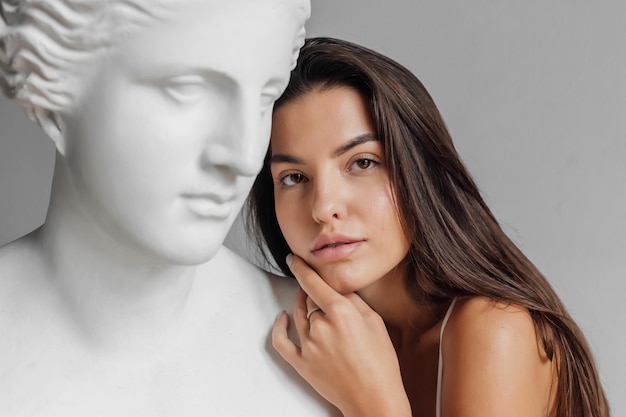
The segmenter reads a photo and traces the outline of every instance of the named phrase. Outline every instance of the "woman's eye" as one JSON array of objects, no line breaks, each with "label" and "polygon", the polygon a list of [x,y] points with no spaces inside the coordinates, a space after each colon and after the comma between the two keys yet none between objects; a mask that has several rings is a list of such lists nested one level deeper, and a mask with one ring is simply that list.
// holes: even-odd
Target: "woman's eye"
[{"label": "woman's eye", "polygon": [[301,183],[305,181],[305,178],[303,174],[297,173],[294,173],[283,176],[280,180],[280,183],[285,186],[292,186]]},{"label": "woman's eye", "polygon": [[350,170],[366,170],[372,168],[378,164],[378,162],[371,159],[365,158],[360,158],[354,162],[350,168]]}]

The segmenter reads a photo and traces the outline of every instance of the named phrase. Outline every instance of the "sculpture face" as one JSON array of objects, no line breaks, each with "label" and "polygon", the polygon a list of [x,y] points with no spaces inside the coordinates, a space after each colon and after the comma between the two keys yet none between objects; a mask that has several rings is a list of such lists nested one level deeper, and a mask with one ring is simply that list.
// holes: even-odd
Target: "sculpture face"
[{"label": "sculpture face", "polygon": [[120,40],[101,62],[78,98],[77,111],[63,116],[65,159],[80,206],[88,216],[117,241],[140,249],[149,255],[180,264],[197,264],[210,259],[220,247],[260,168],[268,144],[273,103],[286,86],[306,14],[293,3],[276,0],[210,1],[185,0],[163,19],[153,21]]}]

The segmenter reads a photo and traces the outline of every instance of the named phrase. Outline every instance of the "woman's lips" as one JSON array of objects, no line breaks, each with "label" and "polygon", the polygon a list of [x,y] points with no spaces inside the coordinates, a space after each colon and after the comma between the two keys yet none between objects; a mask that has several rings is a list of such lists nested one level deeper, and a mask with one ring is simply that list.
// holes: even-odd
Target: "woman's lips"
[{"label": "woman's lips", "polygon": [[326,245],[316,250],[313,250],[312,253],[317,260],[324,262],[332,262],[342,260],[348,257],[357,250],[364,241],[360,240],[361,241],[339,242]]}]

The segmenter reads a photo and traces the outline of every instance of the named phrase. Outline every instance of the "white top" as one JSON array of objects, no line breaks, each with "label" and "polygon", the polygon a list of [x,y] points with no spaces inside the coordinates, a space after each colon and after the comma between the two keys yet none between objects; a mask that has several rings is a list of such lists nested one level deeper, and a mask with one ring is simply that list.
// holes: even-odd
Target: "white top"
[{"label": "white top", "polygon": [[456,298],[452,300],[452,301],[445,315],[441,325],[439,341],[438,369],[437,381],[436,402],[436,417],[441,417],[441,391],[443,371],[442,343],[443,341],[443,333],[456,301]]}]

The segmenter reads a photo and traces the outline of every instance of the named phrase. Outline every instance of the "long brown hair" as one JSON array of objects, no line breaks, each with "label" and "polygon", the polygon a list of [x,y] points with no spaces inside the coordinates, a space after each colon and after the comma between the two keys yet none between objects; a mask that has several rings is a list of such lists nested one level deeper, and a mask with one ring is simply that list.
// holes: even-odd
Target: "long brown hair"
[{"label": "long brown hair", "polygon": [[[439,304],[456,297],[486,296],[492,299],[525,307],[530,313],[539,339],[548,357],[556,363],[558,383],[552,415],[559,417],[609,417],[609,409],[589,347],[583,335],[546,279],[505,234],[483,199],[477,187],[461,161],[436,105],[422,84],[410,71],[387,57],[366,48],[344,41],[326,38],[314,38],[306,41],[288,87],[276,104],[276,108],[313,90],[344,86],[356,89],[368,100],[377,135],[384,147],[386,163],[402,221],[411,244],[407,259],[409,267],[405,282],[408,290],[419,303]],[[273,185],[269,166],[270,148],[261,172],[255,182],[248,204],[248,228],[269,251],[278,267],[287,275],[292,276],[284,259],[291,251],[281,232],[275,215]]]}]

